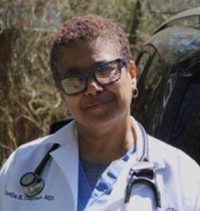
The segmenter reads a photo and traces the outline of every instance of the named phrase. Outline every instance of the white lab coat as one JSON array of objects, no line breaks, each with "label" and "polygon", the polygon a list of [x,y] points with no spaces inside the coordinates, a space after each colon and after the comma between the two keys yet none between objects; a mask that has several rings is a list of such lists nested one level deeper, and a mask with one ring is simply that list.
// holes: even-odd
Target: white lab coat
[{"label": "white lab coat", "polygon": [[[54,134],[37,140],[24,145],[18,148],[9,158],[1,170],[0,177],[0,211],[76,211],[77,206],[78,186],[78,166],[79,158],[77,138],[76,135],[75,122],[71,122]],[[200,171],[197,164],[181,151],[172,147],[149,136],[149,159],[156,164],[157,180],[160,192],[161,192],[162,211],[200,211]],[[153,192],[146,186],[142,184],[136,186],[132,192],[131,198],[129,204],[124,204],[124,196],[128,172],[130,168],[136,161],[133,155],[126,164],[115,184],[107,204],[103,207],[91,207],[87,210],[95,211],[96,210],[121,211],[125,210],[134,211],[152,211],[156,210]],[[43,191],[37,196],[32,199],[28,199],[24,197],[23,190],[19,182],[22,175],[35,169],[53,143],[59,143],[61,147],[50,153],[52,159],[47,164],[42,174],[45,184]],[[133,120],[134,127],[136,127],[137,141],[141,141],[141,134],[138,128],[137,123]]]}]

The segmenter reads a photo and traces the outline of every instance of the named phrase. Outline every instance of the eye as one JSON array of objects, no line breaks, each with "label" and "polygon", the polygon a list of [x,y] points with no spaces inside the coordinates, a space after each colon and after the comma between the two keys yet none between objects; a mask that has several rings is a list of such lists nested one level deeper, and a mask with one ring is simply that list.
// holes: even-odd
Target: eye
[{"label": "eye", "polygon": [[96,69],[95,74],[95,76],[99,83],[104,84],[108,84],[113,82],[119,79],[120,71],[117,64],[113,63],[108,63],[110,64],[105,65],[100,68]]},{"label": "eye", "polygon": [[85,85],[85,80],[83,76],[79,75],[69,75],[65,77],[61,82],[63,88],[67,93],[71,93],[76,91],[77,90],[82,89]]},{"label": "eye", "polygon": [[117,71],[118,73],[118,68],[117,64],[114,64],[110,63],[112,64],[107,64],[102,66],[97,69],[96,68],[95,74],[96,72],[96,76],[101,77],[109,77],[116,73]]},{"label": "eye", "polygon": [[75,87],[80,85],[84,81],[82,77],[75,76],[72,76],[68,77],[63,80],[62,79],[62,83],[68,86],[72,86]]}]

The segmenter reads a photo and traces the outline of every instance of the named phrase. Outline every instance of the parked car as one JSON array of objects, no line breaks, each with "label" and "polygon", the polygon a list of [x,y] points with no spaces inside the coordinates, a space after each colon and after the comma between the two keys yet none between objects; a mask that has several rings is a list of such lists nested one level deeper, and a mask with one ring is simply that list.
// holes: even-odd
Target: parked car
[{"label": "parked car", "polygon": [[157,28],[152,36],[144,45],[136,60],[139,74],[138,83],[139,96],[132,104],[132,113],[139,122],[144,126],[148,133],[162,140],[183,150],[200,163],[200,7],[194,9],[188,10],[180,13],[166,21]]}]

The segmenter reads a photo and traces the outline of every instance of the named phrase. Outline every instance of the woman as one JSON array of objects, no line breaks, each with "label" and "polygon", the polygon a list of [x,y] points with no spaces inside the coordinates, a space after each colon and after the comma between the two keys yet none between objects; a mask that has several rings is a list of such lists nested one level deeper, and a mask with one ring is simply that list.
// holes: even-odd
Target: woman
[{"label": "woman", "polygon": [[199,168],[195,162],[182,152],[146,134],[143,128],[130,114],[131,99],[137,96],[136,79],[136,67],[131,55],[129,43],[123,30],[109,20],[93,15],[81,17],[75,17],[63,24],[56,37],[51,49],[50,63],[52,72],[57,86],[74,120],[50,136],[44,137],[19,147],[10,157],[2,169],[0,176],[0,211],[46,210],[50,211],[79,210],[143,210],[147,211],[154,210],[179,210],[183,211],[200,210],[199,194],[200,174]]}]

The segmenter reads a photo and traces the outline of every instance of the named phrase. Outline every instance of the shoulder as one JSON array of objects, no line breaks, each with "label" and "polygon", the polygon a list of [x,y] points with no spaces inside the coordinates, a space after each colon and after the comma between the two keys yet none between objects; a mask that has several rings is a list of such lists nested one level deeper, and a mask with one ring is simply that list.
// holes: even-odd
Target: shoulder
[{"label": "shoulder", "polygon": [[[30,168],[30,167],[34,169],[38,164],[38,163],[44,156],[53,144],[56,143],[62,146],[67,145],[74,144],[76,141],[76,133],[75,131],[76,129],[74,121],[71,121],[71,122],[60,129],[56,132],[50,135],[45,136],[29,142],[20,146],[11,154],[1,170],[0,176],[2,176],[3,172],[7,172],[11,169],[22,169],[19,167],[23,166],[27,166]],[[15,170],[10,170],[11,171],[13,172]]]},{"label": "shoulder", "polygon": [[9,160],[5,163],[15,162],[15,160],[26,160],[27,158],[31,158],[33,155],[36,160],[38,156],[40,160],[40,155],[44,155],[49,149],[49,147],[53,145],[55,143],[59,143],[57,144],[63,145],[67,144],[67,142],[73,141],[76,139],[75,136],[75,125],[73,120],[72,122],[71,122],[60,129],[56,132],[34,140],[24,144],[18,147],[12,154],[8,159]]},{"label": "shoulder", "polygon": [[61,145],[65,145],[73,139],[74,141],[75,137],[74,126],[74,122],[72,122],[62,128],[55,133],[37,139],[24,144],[18,147],[9,157],[3,166],[0,173],[0,177],[5,173],[17,171],[18,168],[20,170],[18,171],[23,171],[22,166],[28,167],[30,169],[34,169],[38,164],[54,143],[57,143]]},{"label": "shoulder", "polygon": [[[199,197],[200,189],[200,168],[198,164],[191,158],[185,153],[181,150],[167,144],[159,140],[149,136],[149,148],[150,158],[154,161],[163,163],[163,170],[160,171],[163,176],[163,181],[170,193],[177,192],[179,196],[182,200],[182,204],[185,206],[184,210],[200,210],[200,195]],[[196,209],[193,208],[196,206]]]},{"label": "shoulder", "polygon": [[[0,177],[4,175],[4,176],[10,172],[15,170],[18,166],[23,164],[24,163],[30,163],[29,166],[33,165],[35,161],[35,160],[39,159],[40,155],[47,147],[46,141],[48,137],[47,135],[46,137],[40,138],[24,144],[20,146],[14,151],[11,154],[7,160],[4,164],[2,168],[1,167]],[[33,158],[33,154],[34,155],[34,159],[30,159]]]},{"label": "shoulder", "polygon": [[198,165],[196,161],[194,161],[191,157],[181,150],[166,143],[151,136],[147,136],[149,137],[149,149],[150,157],[153,159],[160,159],[170,166],[179,166],[179,168],[182,168],[187,170],[191,168],[195,168],[200,171],[199,165]]},{"label": "shoulder", "polygon": [[37,167],[38,163],[38,162],[41,156],[42,156],[41,151],[40,153],[42,147],[39,146],[44,145],[46,137],[33,141],[28,143],[21,146],[11,153],[11,154],[0,170],[0,197],[3,200],[4,193],[7,188],[14,185],[16,187],[18,186],[18,182],[20,177],[27,171],[28,173],[28,168],[30,168],[30,171],[34,171],[36,165]]}]

